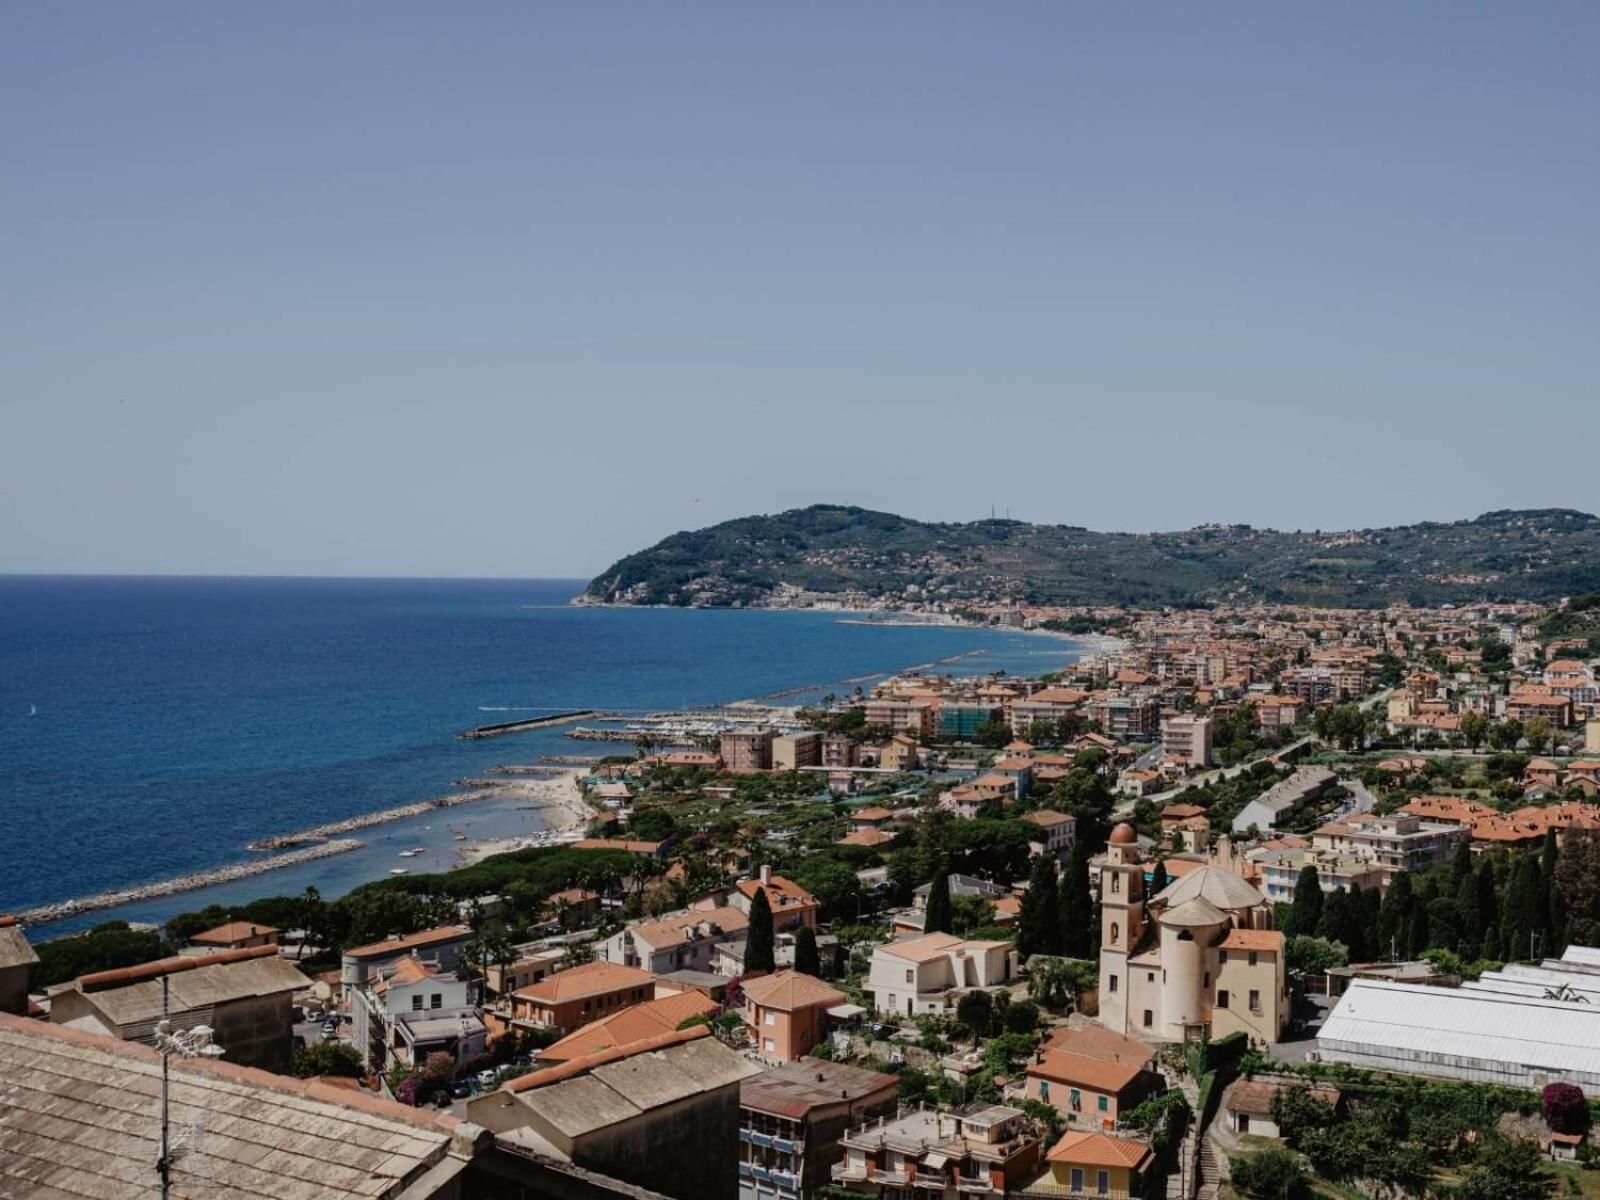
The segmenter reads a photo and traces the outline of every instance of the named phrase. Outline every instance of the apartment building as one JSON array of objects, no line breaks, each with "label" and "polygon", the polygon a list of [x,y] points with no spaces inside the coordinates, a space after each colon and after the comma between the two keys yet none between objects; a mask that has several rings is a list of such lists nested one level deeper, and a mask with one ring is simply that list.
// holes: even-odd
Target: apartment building
[{"label": "apartment building", "polygon": [[1099,724],[1109,738],[1117,741],[1153,738],[1158,733],[1160,709],[1159,702],[1153,696],[1141,694],[1124,694],[1097,695],[1085,705],[1085,716]]},{"label": "apartment building", "polygon": [[769,771],[773,764],[774,735],[772,730],[763,728],[750,730],[730,730],[723,733],[720,739],[720,755],[727,770],[737,772]]},{"label": "apartment building", "polygon": [[855,1192],[884,1197],[918,1196],[933,1200],[954,1200],[972,1193],[1003,1196],[1018,1189],[1037,1173],[1042,1148],[1038,1139],[1026,1132],[1021,1111],[1007,1106],[977,1103],[949,1109],[925,1109],[866,1124],[843,1136],[844,1159],[832,1168],[832,1182]]},{"label": "apartment building", "polygon": [[1162,742],[1164,759],[1184,769],[1204,768],[1212,764],[1212,721],[1210,717],[1190,714],[1170,715],[1162,723]]},{"label": "apartment building", "polygon": [[1041,809],[1023,815],[1023,819],[1037,827],[1039,831],[1037,840],[1030,841],[1030,846],[1036,854],[1048,854],[1062,864],[1069,859],[1075,842],[1076,830],[1076,820],[1073,816],[1049,809]]},{"label": "apartment building", "polygon": [[680,970],[711,971],[717,946],[746,936],[749,924],[747,913],[738,907],[723,906],[703,909],[692,909],[652,919],[634,922],[597,944],[595,954],[597,959],[644,970],[658,976]]},{"label": "apartment building", "polygon": [[840,1139],[852,1128],[897,1115],[899,1077],[836,1062],[813,1059],[752,1076],[741,1084],[739,1200],[815,1200],[831,1181],[831,1168],[845,1155]]},{"label": "apartment building", "polygon": [[648,972],[618,963],[595,961],[567,969],[512,994],[512,1014],[515,1023],[567,1033],[594,1020],[654,997],[654,977]]},{"label": "apartment building", "polygon": [[474,1006],[469,983],[457,975],[432,969],[415,958],[406,957],[378,969],[351,997],[352,1040],[370,1071],[386,1071],[395,1066],[412,1067],[420,1065],[431,1053],[444,1052],[459,1062],[483,1053],[488,1033]]},{"label": "apartment building", "polygon": [[816,731],[802,731],[775,737],[772,743],[772,767],[776,770],[796,770],[803,767],[822,765],[822,734]]},{"label": "apartment building", "polygon": [[1468,842],[1468,831],[1460,825],[1444,821],[1426,821],[1415,813],[1401,811],[1390,814],[1357,816],[1321,827],[1312,836],[1313,847],[1341,852],[1370,861],[1382,869],[1385,884],[1401,871],[1418,871],[1451,862]]},{"label": "apartment building", "polygon": [[822,756],[821,765],[831,769],[847,769],[858,765],[857,743],[851,737],[841,734],[830,734],[822,737],[821,748]]},{"label": "apartment building", "polygon": [[865,706],[865,718],[867,726],[886,730],[891,733],[904,733],[918,739],[932,735],[937,727],[938,702],[924,700],[870,699]]}]

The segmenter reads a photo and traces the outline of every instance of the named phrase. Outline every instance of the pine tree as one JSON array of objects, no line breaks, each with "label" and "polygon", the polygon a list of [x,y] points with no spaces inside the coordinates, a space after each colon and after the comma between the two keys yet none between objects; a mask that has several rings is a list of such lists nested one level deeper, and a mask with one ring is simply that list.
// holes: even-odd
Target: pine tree
[{"label": "pine tree", "polygon": [[1024,959],[1036,954],[1059,955],[1062,951],[1062,937],[1057,872],[1054,859],[1047,854],[1038,856],[1034,864],[1028,887],[1022,898],[1017,928],[1017,949]]},{"label": "pine tree", "polygon": [[821,977],[820,956],[815,931],[809,926],[803,926],[796,932],[794,950],[794,971],[815,977]]},{"label": "pine tree", "polygon": [[1318,870],[1315,865],[1307,863],[1301,870],[1297,879],[1287,932],[1292,936],[1315,936],[1321,918],[1324,901]]},{"label": "pine tree", "polygon": [[[1067,957],[1086,958],[1092,954],[1096,938],[1094,906],[1089,884],[1089,856],[1086,846],[1080,841],[1075,845],[1069,867],[1060,880],[1060,924],[1063,952]],[[1127,933],[1128,943],[1132,944],[1136,932],[1130,929]]]},{"label": "pine tree", "polygon": [[924,912],[924,923],[923,928],[925,933],[950,933],[952,928],[952,908],[950,903],[948,869],[941,865],[935,872],[931,881],[927,903]]},{"label": "pine tree", "polygon": [[773,919],[769,901],[764,887],[758,887],[750,906],[744,966],[745,973],[771,972],[775,966],[775,955]]}]

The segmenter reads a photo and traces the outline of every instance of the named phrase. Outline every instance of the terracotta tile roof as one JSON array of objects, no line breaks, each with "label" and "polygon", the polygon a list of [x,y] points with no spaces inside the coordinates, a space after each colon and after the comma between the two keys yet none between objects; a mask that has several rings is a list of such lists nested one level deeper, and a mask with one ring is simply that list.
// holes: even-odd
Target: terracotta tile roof
[{"label": "terracotta tile roof", "polygon": [[601,1066],[637,1055],[663,1049],[709,1036],[710,1030],[707,1026],[699,1025],[686,1029],[663,1033],[621,1046],[615,1046],[573,1059],[554,1067],[524,1075],[510,1081],[504,1085],[506,1091],[523,1092],[550,1085],[584,1074]]},{"label": "terracotta tile roof", "polygon": [[657,842],[616,839],[585,838],[571,844],[571,849],[586,850],[607,850],[624,851],[644,855],[653,855],[659,851],[661,843]]},{"label": "terracotta tile roof", "polygon": [[891,831],[868,828],[855,831],[840,838],[836,844],[869,847],[875,847],[892,843],[897,840],[897,835]]},{"label": "terracotta tile roof", "polygon": [[1061,825],[1075,822],[1075,818],[1067,814],[1048,809],[1041,809],[1024,815],[1024,819],[1045,828],[1057,827]]},{"label": "terracotta tile roof", "polygon": [[537,1003],[552,1005],[610,993],[633,987],[653,986],[654,977],[647,972],[620,964],[605,962],[590,962],[558,972],[513,994],[518,998]]},{"label": "terracotta tile roof", "polygon": [[740,881],[735,885],[743,895],[753,901],[757,890],[765,887],[769,904],[775,914],[781,910],[799,907],[819,907],[818,902],[807,890],[787,878],[774,874],[765,885],[759,878]]},{"label": "terracotta tile roof", "polygon": [[1096,1025],[1076,1027],[1061,1027],[1054,1031],[1047,1040],[1046,1049],[1106,1060],[1126,1066],[1144,1067],[1152,1061],[1156,1052],[1145,1044]]},{"label": "terracotta tile roof", "polygon": [[1027,1066],[1026,1075],[1083,1087],[1109,1094],[1118,1094],[1137,1080],[1142,1073],[1141,1067],[1068,1051],[1050,1050],[1043,1053],[1038,1061]]},{"label": "terracotta tile roof", "polygon": [[1207,810],[1199,806],[1185,803],[1176,803],[1165,806],[1161,811],[1160,816],[1163,821],[1170,820],[1178,820],[1205,815]]},{"label": "terracotta tile roof", "polygon": [[211,954],[170,957],[128,967],[93,973],[79,977],[75,982],[80,991],[88,992],[128,985],[203,968],[279,955],[278,947],[260,946]]},{"label": "terracotta tile roof", "polygon": [[758,1005],[786,1012],[821,1006],[829,1007],[843,1003],[848,999],[846,995],[817,978],[791,970],[781,970],[769,976],[744,980],[743,989],[746,998]]},{"label": "terracotta tile roof", "polygon": [[241,921],[233,921],[194,935],[189,939],[194,944],[216,944],[227,945],[256,936],[272,936],[280,932],[274,927],[263,924]]},{"label": "terracotta tile roof", "polygon": [[892,810],[879,806],[872,806],[857,810],[850,814],[850,820],[855,821],[883,821],[893,818]]},{"label": "terracotta tile roof", "polygon": [[934,933],[897,942],[891,942],[878,946],[879,951],[913,962],[927,962],[943,957],[952,949],[963,944],[961,939],[949,934]]},{"label": "terracotta tile roof", "polygon": [[1152,1150],[1145,1143],[1095,1132],[1069,1131],[1052,1147],[1046,1157],[1050,1162],[1097,1167],[1119,1167],[1142,1171],[1154,1158]]},{"label": "terracotta tile roof", "polygon": [[721,1006],[702,993],[691,990],[638,1004],[585,1026],[541,1051],[539,1058],[540,1063],[563,1063],[616,1047],[625,1047],[678,1029],[682,1022],[695,1016],[715,1014]]},{"label": "terracotta tile roof", "polygon": [[732,935],[746,931],[749,925],[748,914],[729,905],[710,908],[696,909],[640,923],[632,927],[633,936],[644,941],[656,950],[683,944],[691,940],[691,934],[704,927],[706,932]]},{"label": "terracotta tile roof", "polygon": [[1285,937],[1281,931],[1236,928],[1231,930],[1218,947],[1233,950],[1282,952]]},{"label": "terracotta tile roof", "polygon": [[349,958],[384,958],[416,949],[471,937],[471,928],[465,925],[447,925],[377,942],[345,950],[343,956]]}]

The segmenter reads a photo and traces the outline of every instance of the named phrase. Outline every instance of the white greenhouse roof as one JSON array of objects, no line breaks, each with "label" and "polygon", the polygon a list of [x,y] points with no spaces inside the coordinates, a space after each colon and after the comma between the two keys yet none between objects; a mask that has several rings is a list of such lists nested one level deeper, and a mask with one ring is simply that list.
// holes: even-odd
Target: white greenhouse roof
[{"label": "white greenhouse roof", "polygon": [[1567,947],[1562,956],[1562,962],[1573,963],[1591,967],[1600,968],[1600,948],[1574,945]]},{"label": "white greenhouse roof", "polygon": [[1366,1046],[1399,1058],[1410,1054],[1518,1065],[1529,1069],[1600,1077],[1600,1007],[1481,989],[1457,989],[1362,979],[1353,982],[1317,1035],[1319,1047],[1337,1061],[1340,1047],[1359,1053]]}]

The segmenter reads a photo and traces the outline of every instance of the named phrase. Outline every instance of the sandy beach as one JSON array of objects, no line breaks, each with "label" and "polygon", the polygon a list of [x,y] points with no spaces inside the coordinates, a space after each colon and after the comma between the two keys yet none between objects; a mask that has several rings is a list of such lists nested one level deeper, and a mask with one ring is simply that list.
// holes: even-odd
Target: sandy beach
[{"label": "sandy beach", "polygon": [[488,839],[463,844],[457,852],[465,862],[472,863],[494,855],[527,848],[549,842],[553,835],[581,834],[595,814],[585,800],[577,781],[588,768],[573,768],[553,777],[540,779],[508,778],[490,785],[500,793],[510,792],[521,793],[528,805],[545,808],[547,816],[545,827],[539,833],[523,837]]}]

